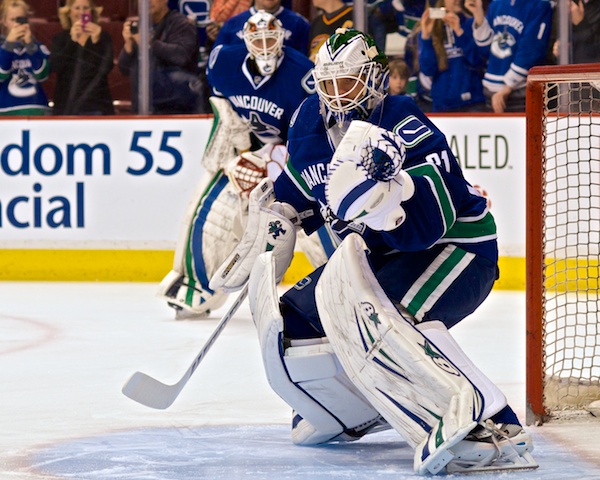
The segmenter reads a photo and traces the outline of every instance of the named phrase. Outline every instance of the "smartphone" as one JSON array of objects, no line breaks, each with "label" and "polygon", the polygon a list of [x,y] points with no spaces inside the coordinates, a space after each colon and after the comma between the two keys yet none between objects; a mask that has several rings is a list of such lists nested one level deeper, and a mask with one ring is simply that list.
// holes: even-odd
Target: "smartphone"
[{"label": "smartphone", "polygon": [[15,22],[18,24],[22,25],[23,24],[27,24],[28,22],[28,17],[24,16],[19,16],[15,18]]},{"label": "smartphone", "polygon": [[81,22],[83,27],[85,28],[85,26],[89,23],[90,23],[92,18],[91,13],[82,13],[81,18]]},{"label": "smartphone", "polygon": [[445,17],[446,13],[446,9],[442,7],[443,8],[429,8],[429,17],[432,19],[442,19]]},{"label": "smartphone", "polygon": [[137,34],[139,30],[138,27],[138,22],[137,20],[133,20],[131,21],[130,22],[130,30],[131,34]]}]

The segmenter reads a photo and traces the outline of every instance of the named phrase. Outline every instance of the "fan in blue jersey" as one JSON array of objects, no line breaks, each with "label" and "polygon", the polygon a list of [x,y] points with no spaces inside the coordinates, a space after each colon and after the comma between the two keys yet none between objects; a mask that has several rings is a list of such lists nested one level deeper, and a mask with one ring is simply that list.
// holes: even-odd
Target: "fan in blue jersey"
[{"label": "fan in blue jersey", "polygon": [[0,115],[44,115],[49,113],[48,102],[44,91],[40,83],[48,78],[49,72],[48,58],[50,53],[46,47],[34,39],[28,20],[29,8],[28,4],[22,0],[3,1],[0,12]]},{"label": "fan in blue jersey", "polygon": [[552,8],[549,0],[495,0],[491,2],[485,15],[481,0],[466,0],[465,7],[473,13],[475,19],[473,36],[477,45],[483,48],[488,57],[486,69],[483,80],[484,92],[493,111],[497,113],[520,111],[525,112],[525,88],[527,75],[530,68],[545,63],[552,29]]},{"label": "fan in blue jersey", "polygon": [[253,7],[248,10],[229,19],[222,26],[214,42],[214,46],[225,44],[243,44],[243,29],[245,24],[249,18],[256,14],[259,10],[263,10],[273,15],[281,21],[285,32],[284,41],[284,45],[292,47],[302,53],[306,54],[308,50],[310,23],[301,15],[281,5],[281,0],[256,0]]},{"label": "fan in blue jersey", "polygon": [[438,0],[434,6],[446,8],[443,18],[433,19],[430,15],[431,9],[426,9],[421,19],[418,37],[418,62],[420,69],[419,79],[430,86],[433,112],[467,111],[472,112],[485,111],[485,100],[481,79],[481,72],[485,66],[485,60],[473,40],[472,31],[473,19],[465,16],[461,4],[453,0]]},{"label": "fan in blue jersey", "polygon": [[307,57],[291,48],[283,47],[285,31],[277,18],[265,11],[257,11],[244,25],[244,44],[220,45],[211,52],[207,69],[207,77],[214,93],[210,100],[214,111],[214,125],[202,159],[206,171],[188,208],[177,247],[173,269],[160,284],[159,292],[176,311],[176,318],[205,317],[209,312],[221,306],[227,298],[225,292],[212,290],[208,286],[209,278],[240,239],[247,214],[247,194],[267,175],[275,177],[281,173],[286,157],[285,145],[291,115],[306,96],[314,90],[311,71],[313,65]]},{"label": "fan in blue jersey", "polygon": [[[274,184],[266,178],[249,194],[250,214],[243,238],[212,278],[209,286],[234,291],[248,282],[250,306],[259,337],[265,369],[271,387],[293,408],[292,441],[303,445],[356,440],[367,433],[393,427],[415,451],[414,466],[419,474],[538,467],[530,453],[534,445],[500,390],[469,359],[447,330],[475,311],[489,293],[498,275],[496,226],[484,198],[466,180],[444,136],[407,96],[387,96],[388,60],[369,36],[352,29],[338,29],[319,50],[314,70],[317,94],[309,96],[294,114],[288,137],[288,162]],[[312,233],[324,224],[337,236],[339,246],[328,262],[278,297],[276,286],[292,258],[296,228]]]}]

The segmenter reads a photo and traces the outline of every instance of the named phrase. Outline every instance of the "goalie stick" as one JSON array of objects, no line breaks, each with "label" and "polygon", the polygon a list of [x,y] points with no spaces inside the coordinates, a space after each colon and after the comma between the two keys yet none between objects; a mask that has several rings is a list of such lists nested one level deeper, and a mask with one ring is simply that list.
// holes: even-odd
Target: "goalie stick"
[{"label": "goalie stick", "polygon": [[235,301],[222,318],[216,328],[200,351],[196,356],[193,362],[178,382],[172,385],[168,385],[157,380],[141,372],[135,372],[125,384],[122,389],[123,394],[133,400],[143,405],[157,409],[166,409],[173,403],[223,330],[245,299],[248,292],[248,285],[246,284]]}]

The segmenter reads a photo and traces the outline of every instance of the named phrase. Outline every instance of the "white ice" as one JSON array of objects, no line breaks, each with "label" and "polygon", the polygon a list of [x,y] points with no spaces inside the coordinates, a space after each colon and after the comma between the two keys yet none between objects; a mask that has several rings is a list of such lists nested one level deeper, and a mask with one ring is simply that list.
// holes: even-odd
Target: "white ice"
[{"label": "white ice", "polygon": [[[120,388],[133,372],[139,370],[168,383],[174,383],[184,373],[216,325],[225,308],[203,321],[174,321],[172,311],[154,295],[156,284],[0,282],[0,480],[67,479],[136,479],[159,480],[200,479],[278,479],[400,479],[417,477],[412,470],[412,452],[400,436],[390,431],[372,435],[352,444],[313,448],[292,446],[289,435],[290,410],[269,388],[262,369],[256,336],[247,305],[243,305],[170,409],[160,411],[141,406],[121,394]],[[522,420],[525,412],[524,292],[494,292],[477,312],[453,329],[454,335],[473,360],[502,388]],[[534,457],[541,466],[535,471],[469,475],[471,480],[501,477],[508,480],[600,479],[600,422],[584,419],[579,422],[528,427],[535,441]]]}]

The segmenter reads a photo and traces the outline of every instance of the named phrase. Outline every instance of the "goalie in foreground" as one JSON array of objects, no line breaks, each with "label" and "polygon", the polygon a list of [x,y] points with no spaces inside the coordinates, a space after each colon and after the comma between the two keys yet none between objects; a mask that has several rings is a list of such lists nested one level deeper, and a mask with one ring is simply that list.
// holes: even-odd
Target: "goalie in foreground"
[{"label": "goalie in foreground", "polygon": [[[288,139],[289,158],[283,173],[273,184],[267,179],[251,192],[248,224],[242,240],[212,278],[210,286],[233,291],[242,287],[249,278],[250,307],[258,332],[266,373],[271,387],[293,408],[292,441],[301,445],[350,441],[392,426],[415,451],[414,468],[419,474],[428,473],[537,468],[531,454],[533,443],[499,389],[470,361],[447,330],[475,311],[489,294],[498,275],[496,227],[485,198],[467,182],[443,135],[407,96],[387,96],[387,59],[368,36],[355,30],[338,29],[319,50],[314,71],[317,92],[302,103],[293,118]],[[276,286],[292,259],[296,229],[301,227],[309,234],[325,224],[338,235],[340,243],[331,259],[278,298]]]}]

